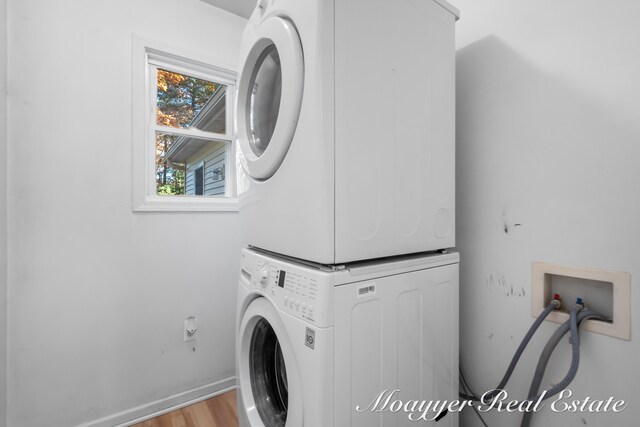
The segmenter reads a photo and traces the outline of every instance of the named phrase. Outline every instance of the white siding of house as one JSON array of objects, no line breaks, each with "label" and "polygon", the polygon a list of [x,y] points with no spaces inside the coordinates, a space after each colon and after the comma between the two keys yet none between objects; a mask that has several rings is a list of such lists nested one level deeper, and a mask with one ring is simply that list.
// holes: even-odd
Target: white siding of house
[{"label": "white siding of house", "polygon": [[219,167],[225,165],[227,149],[226,151],[227,144],[221,142],[214,149],[203,152],[193,159],[189,161],[187,165],[185,189],[186,195],[195,195],[195,175],[194,171],[204,163],[204,195],[209,196],[224,195],[226,183],[226,169],[225,172],[225,178],[217,181],[213,181],[213,171]]}]

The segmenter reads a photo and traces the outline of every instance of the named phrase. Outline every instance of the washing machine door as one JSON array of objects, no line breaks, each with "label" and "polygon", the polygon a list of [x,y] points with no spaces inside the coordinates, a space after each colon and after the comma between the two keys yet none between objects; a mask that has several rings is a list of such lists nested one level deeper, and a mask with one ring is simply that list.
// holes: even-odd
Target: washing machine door
[{"label": "washing machine door", "polygon": [[250,27],[245,31],[241,54],[244,60],[239,76],[236,118],[239,144],[244,159],[243,163],[246,171],[254,179],[265,180],[271,177],[283,162],[294,135],[298,120],[302,100],[304,67],[301,43],[297,32],[291,22],[280,17],[273,16],[266,19],[254,28]]},{"label": "washing machine door", "polygon": [[287,427],[303,425],[302,391],[297,362],[284,323],[274,306],[264,298],[259,298],[251,302],[244,315],[240,326],[239,367],[239,382],[241,391],[243,408],[238,411],[244,410],[251,427]]}]

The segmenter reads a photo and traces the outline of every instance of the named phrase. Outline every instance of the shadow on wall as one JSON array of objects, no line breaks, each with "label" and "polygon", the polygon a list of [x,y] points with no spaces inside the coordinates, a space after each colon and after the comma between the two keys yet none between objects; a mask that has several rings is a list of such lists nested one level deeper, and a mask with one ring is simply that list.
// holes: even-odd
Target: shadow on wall
[{"label": "shadow on wall", "polygon": [[[494,386],[501,377],[515,348],[531,323],[530,306],[530,264],[535,260],[629,271],[634,264],[633,257],[640,245],[635,242],[640,234],[640,194],[635,190],[640,179],[640,122],[636,114],[621,115],[589,94],[588,85],[581,87],[575,82],[585,83],[587,77],[579,76],[572,82],[542,70],[495,36],[489,36],[458,50],[456,90],[457,246],[461,253],[461,356],[477,388]],[[513,377],[514,388],[526,390],[529,379],[524,379],[533,370],[533,356],[522,361],[521,378]],[[494,419],[496,426],[517,425],[520,418],[502,414]],[[504,286],[494,290],[492,277],[501,277]],[[586,62],[598,66],[598,58],[585,58]],[[503,289],[515,289],[519,292],[507,292]]]}]

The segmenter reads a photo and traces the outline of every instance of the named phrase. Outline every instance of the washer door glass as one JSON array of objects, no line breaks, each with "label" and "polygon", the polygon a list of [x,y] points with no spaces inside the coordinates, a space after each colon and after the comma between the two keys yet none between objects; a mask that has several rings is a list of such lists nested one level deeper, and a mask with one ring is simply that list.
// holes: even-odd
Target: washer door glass
[{"label": "washer door glass", "polygon": [[251,149],[258,157],[262,155],[270,143],[278,118],[282,89],[282,76],[280,58],[276,46],[272,44],[262,52],[258,60],[254,71],[249,83],[249,87],[246,114],[247,132]]},{"label": "washer door glass", "polygon": [[274,330],[266,319],[262,318],[256,323],[251,337],[249,363],[251,387],[257,411],[266,427],[284,427],[287,419],[288,395],[288,387],[286,367],[278,338]]},{"label": "washer door glass", "polygon": [[243,165],[248,175],[258,180],[265,180],[271,177],[281,165],[286,155],[296,130],[301,108],[303,90],[304,66],[302,47],[297,31],[290,21],[277,17],[268,17],[255,28],[248,28],[244,38],[240,56],[244,58],[239,76],[236,109],[238,141],[243,159]]}]

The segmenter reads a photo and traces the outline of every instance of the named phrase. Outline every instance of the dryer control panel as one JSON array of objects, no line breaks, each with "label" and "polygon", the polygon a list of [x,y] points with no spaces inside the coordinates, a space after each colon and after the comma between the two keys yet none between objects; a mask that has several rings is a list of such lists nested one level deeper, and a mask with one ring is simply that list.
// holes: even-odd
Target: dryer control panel
[{"label": "dryer control panel", "polygon": [[321,271],[305,265],[299,265],[292,261],[278,259],[248,250],[243,259],[243,270],[250,273],[251,277],[250,281],[252,288],[261,290],[274,301],[281,311],[306,321],[319,327],[333,326],[332,302],[334,289],[332,272]]}]

